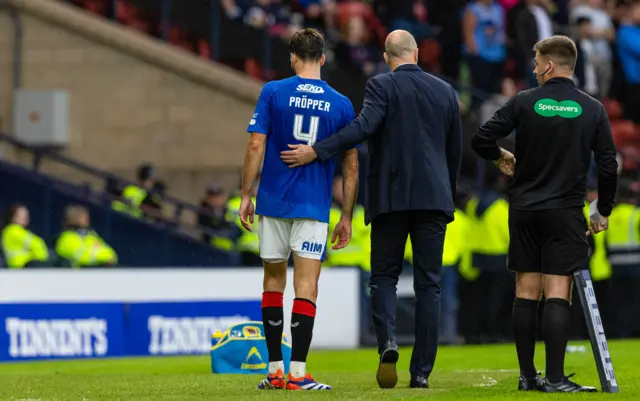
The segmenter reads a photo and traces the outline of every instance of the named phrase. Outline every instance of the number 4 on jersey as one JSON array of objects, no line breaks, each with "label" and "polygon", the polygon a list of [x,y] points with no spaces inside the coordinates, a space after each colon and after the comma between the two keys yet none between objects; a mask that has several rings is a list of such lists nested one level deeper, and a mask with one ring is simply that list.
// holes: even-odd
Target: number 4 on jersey
[{"label": "number 4 on jersey", "polygon": [[318,130],[319,122],[319,117],[315,116],[311,116],[310,120],[308,133],[303,132],[302,130],[304,119],[304,115],[296,114],[294,117],[293,134],[294,138],[299,141],[306,142],[307,145],[312,146],[314,145],[317,139]]}]

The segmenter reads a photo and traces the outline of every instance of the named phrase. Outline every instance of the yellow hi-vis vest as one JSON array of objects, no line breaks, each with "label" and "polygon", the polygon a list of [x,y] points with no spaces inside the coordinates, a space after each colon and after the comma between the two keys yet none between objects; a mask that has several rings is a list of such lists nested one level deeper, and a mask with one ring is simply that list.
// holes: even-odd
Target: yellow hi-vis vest
[{"label": "yellow hi-vis vest", "polygon": [[443,253],[443,266],[453,266],[460,263],[465,250],[465,238],[467,235],[466,231],[468,228],[468,218],[462,210],[456,209],[454,216],[454,221],[447,225]]},{"label": "yellow hi-vis vest", "polygon": [[89,230],[66,230],[60,236],[56,244],[56,253],[61,257],[69,261],[73,267],[85,267],[100,266],[108,264],[115,264],[117,261],[117,256],[114,250],[108,245],[103,240],[96,232]]},{"label": "yellow hi-vis vest", "polygon": [[361,206],[356,206],[354,210],[352,222],[352,235],[348,246],[340,250],[332,250],[333,244],[331,241],[335,227],[341,218],[342,212],[340,208],[332,207],[330,213],[329,230],[326,248],[326,259],[323,265],[327,267],[339,267],[356,266],[366,271],[370,271],[370,253],[371,249],[370,242],[370,234],[371,230],[370,226],[365,225],[364,216],[364,208]]},{"label": "yellow hi-vis vest", "polygon": [[[594,235],[592,234],[594,245],[589,262],[589,268],[592,280],[595,281],[600,281],[608,279],[611,277],[611,265],[607,257],[607,250],[605,244],[606,231]],[[589,203],[586,203],[583,209],[587,223],[589,220],[589,211],[590,207]]]},{"label": "yellow hi-vis vest", "polygon": [[210,241],[211,245],[215,248],[223,251],[230,252],[234,250],[234,243],[232,239],[224,236],[220,236],[212,235]]},{"label": "yellow hi-vis vest", "polygon": [[465,279],[469,281],[476,280],[481,272],[477,268],[473,266],[472,259],[472,254],[475,246],[477,226],[480,224],[478,220],[475,216],[475,213],[479,200],[476,195],[470,198],[465,207],[465,231],[464,229],[465,246],[462,250],[459,268],[460,275]]},{"label": "yellow hi-vis vest", "polygon": [[508,223],[509,207],[507,201],[501,198],[497,198],[484,212],[479,218],[476,213],[479,202],[477,199],[467,207],[467,214],[472,223],[472,240],[470,244],[471,248],[472,258],[471,262],[474,268],[482,268],[478,264],[479,260],[485,260],[490,263],[495,256],[507,256],[508,254],[510,240]]},{"label": "yellow hi-vis vest", "polygon": [[[133,185],[129,185],[123,189],[122,197],[129,203],[129,212],[132,216],[137,217],[142,217],[143,213],[140,207],[142,203],[148,194],[146,190],[140,187]],[[115,206],[114,209],[118,210]]]},{"label": "yellow hi-vis vest", "polygon": [[614,266],[640,266],[640,233],[638,232],[640,228],[640,210],[636,206],[629,204],[623,203],[614,207],[609,218],[609,224],[608,229],[604,233],[605,244],[610,264]]},{"label": "yellow hi-vis vest", "polygon": [[11,269],[20,269],[25,267],[29,262],[36,261],[43,262],[49,260],[49,251],[43,239],[18,224],[8,224],[2,231],[2,249],[7,267]]},{"label": "yellow hi-vis vest", "polygon": [[[240,236],[237,241],[236,246],[236,250],[239,252],[249,252],[258,255],[260,254],[258,231],[259,221],[259,215],[254,215],[254,222],[252,225],[252,232],[245,230],[241,222],[239,214],[239,208],[241,204],[241,197],[238,196],[231,198],[228,202],[227,220],[237,225],[240,230]],[[256,199],[252,198],[254,205],[256,205]]]},{"label": "yellow hi-vis vest", "polygon": [[405,245],[404,260],[410,263],[411,264],[413,264],[413,251],[410,234],[407,239],[407,241]]}]

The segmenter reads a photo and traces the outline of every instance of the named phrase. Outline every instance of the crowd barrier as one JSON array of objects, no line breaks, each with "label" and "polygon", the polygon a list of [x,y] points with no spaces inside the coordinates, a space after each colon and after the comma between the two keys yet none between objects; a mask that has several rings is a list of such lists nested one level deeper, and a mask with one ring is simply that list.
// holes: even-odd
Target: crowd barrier
[{"label": "crowd barrier", "polygon": [[[229,325],[249,320],[261,320],[262,268],[235,268],[231,269],[101,269],[75,270],[45,269],[0,272],[0,322],[4,322],[4,330],[0,330],[0,361],[36,359],[198,354],[206,354],[210,351],[212,334],[219,330],[224,331]],[[347,349],[359,347],[360,330],[360,274],[358,269],[323,269],[319,284],[318,309],[312,348]],[[291,270],[288,277],[289,285],[285,294],[285,333],[290,336],[289,328],[290,312],[293,301],[293,275]]]}]

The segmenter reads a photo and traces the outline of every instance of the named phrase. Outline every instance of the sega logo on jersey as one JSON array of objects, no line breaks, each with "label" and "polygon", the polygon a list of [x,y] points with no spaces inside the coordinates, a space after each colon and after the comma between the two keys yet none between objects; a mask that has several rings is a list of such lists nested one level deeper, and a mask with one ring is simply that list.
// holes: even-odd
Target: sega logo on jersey
[{"label": "sega logo on jersey", "polygon": [[302,251],[305,251],[313,253],[322,253],[323,249],[323,245],[319,243],[315,243],[306,241],[302,243]]},{"label": "sega logo on jersey", "polygon": [[318,94],[324,93],[324,89],[322,87],[313,85],[311,84],[300,84],[299,86],[298,84],[296,91],[303,92],[313,93]]}]

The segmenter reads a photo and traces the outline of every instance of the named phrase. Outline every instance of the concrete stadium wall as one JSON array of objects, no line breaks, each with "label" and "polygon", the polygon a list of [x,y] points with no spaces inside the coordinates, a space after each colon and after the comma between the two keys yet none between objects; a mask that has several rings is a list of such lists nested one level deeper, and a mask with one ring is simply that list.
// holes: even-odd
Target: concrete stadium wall
[{"label": "concrete stadium wall", "polygon": [[[13,9],[19,12],[23,28],[22,87],[35,90],[62,89],[70,92],[70,143],[64,154],[133,179],[136,165],[144,160],[156,164],[160,173],[166,180],[171,194],[195,202],[205,184],[217,178],[229,187],[237,186],[246,140],[245,131],[262,84],[241,74],[198,57],[64,4],[48,0],[6,0],[7,8],[0,8],[0,130],[11,132],[12,97],[13,29],[9,13]],[[47,165],[47,170],[70,179],[79,179],[71,171]],[[19,157],[5,153],[5,157]]]}]

